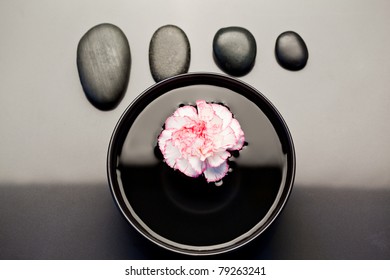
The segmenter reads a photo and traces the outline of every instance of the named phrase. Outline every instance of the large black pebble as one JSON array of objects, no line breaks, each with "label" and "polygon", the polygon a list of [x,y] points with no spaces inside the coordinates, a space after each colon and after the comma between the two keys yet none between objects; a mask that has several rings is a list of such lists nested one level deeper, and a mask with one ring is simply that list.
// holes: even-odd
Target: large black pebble
[{"label": "large black pebble", "polygon": [[276,41],[275,48],[275,55],[278,62],[283,68],[294,71],[300,70],[304,68],[307,63],[309,55],[307,47],[304,41],[299,34],[292,31],[286,31],[279,35]]},{"label": "large black pebble", "polygon": [[128,41],[124,33],[115,25],[104,23],[91,28],[81,39],[78,45],[77,52],[77,65],[81,83],[87,98],[96,108],[103,110],[110,110],[116,107],[123,97],[126,91],[129,79],[131,64],[131,55]]},{"label": "large black pebble", "polygon": [[149,47],[149,63],[152,76],[155,81],[158,82],[167,78],[181,74],[187,73],[190,65],[191,52],[189,40],[183,30],[174,25],[165,25],[156,30],[151,39]]},{"label": "large black pebble", "polygon": [[216,64],[226,73],[235,76],[242,76],[248,73],[253,67],[256,59],[257,49],[256,41],[254,37],[247,29],[240,27],[226,27],[218,30],[213,39],[213,53]]}]

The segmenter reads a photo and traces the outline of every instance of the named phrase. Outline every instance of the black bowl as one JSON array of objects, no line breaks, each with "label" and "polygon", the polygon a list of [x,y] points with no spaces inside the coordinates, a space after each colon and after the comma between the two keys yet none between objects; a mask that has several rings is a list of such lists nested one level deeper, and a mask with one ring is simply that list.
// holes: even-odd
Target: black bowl
[{"label": "black bowl", "polygon": [[[286,124],[280,114],[267,98],[254,88],[236,79],[221,75],[206,73],[193,73],[172,77],[154,85],[141,94],[125,111],[115,127],[109,146],[107,162],[108,178],[114,200],[127,221],[145,237],[164,248],[181,253],[193,255],[210,255],[229,251],[244,245],[258,236],[276,219],[287,201],[292,189],[295,173],[295,153],[292,139]],[[163,162],[161,154],[157,146],[157,138],[167,117],[183,104],[194,104],[198,99],[225,104],[232,112],[244,131],[247,144],[240,152],[233,155],[229,160],[230,172],[223,178],[222,185],[208,182],[202,177],[190,178],[170,168]]]}]

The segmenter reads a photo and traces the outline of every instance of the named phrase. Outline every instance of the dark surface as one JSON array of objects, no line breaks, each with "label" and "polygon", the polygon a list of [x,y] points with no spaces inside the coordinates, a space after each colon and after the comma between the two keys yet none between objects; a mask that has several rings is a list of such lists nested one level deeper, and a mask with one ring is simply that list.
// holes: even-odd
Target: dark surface
[{"label": "dark surface", "polygon": [[240,27],[227,27],[219,29],[213,38],[213,49],[214,59],[216,63],[222,70],[228,74],[236,76],[242,76],[248,73],[253,67],[256,59],[257,49],[256,41],[254,37],[247,29]]},{"label": "dark surface", "polygon": [[[45,185],[23,186],[0,185],[0,259],[180,259],[195,258],[175,254],[160,248],[146,240],[127,223],[116,207],[111,196],[108,185],[101,183],[94,185]],[[216,259],[390,259],[390,226],[389,222],[390,204],[390,190],[340,189],[296,186],[285,208],[275,223],[262,235],[249,244],[231,253],[209,257]]]},{"label": "dark surface", "polygon": [[96,107],[103,110],[109,110],[115,108],[124,96],[128,85],[131,63],[131,57],[129,44],[125,35],[117,26],[110,24],[100,24],[90,29],[81,39],[78,45],[77,52],[77,65],[81,83],[84,91],[89,101]]},{"label": "dark surface", "polygon": [[166,25],[159,28],[152,36],[149,47],[149,63],[152,76],[155,81],[158,82],[169,77],[181,74],[187,73],[189,68],[191,56],[191,50],[189,41],[183,30],[174,25]]},{"label": "dark surface", "polygon": [[297,71],[303,69],[306,65],[309,55],[308,50],[306,44],[300,35],[295,32],[291,31],[286,31],[279,35],[276,41],[275,48],[275,55],[279,65],[288,70]]}]

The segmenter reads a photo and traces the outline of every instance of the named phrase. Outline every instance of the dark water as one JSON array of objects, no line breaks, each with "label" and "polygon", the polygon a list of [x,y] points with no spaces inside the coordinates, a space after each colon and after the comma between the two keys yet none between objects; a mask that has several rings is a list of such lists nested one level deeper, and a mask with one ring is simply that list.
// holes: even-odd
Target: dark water
[{"label": "dark water", "polygon": [[163,164],[152,167],[120,167],[126,195],[134,210],[142,220],[146,224],[154,231],[164,237],[179,243],[198,246],[218,244],[227,242],[245,233],[257,224],[267,213],[276,197],[282,177],[281,170],[277,168],[259,168],[255,169],[239,168],[224,180],[224,184],[220,188],[212,184],[207,184],[203,178],[193,179],[183,176]]},{"label": "dark water", "polygon": [[[153,231],[161,236],[178,243],[189,245],[203,246],[219,244],[230,241],[256,227],[262,227],[260,222],[270,211],[285,179],[286,169],[286,159],[279,136],[271,122],[259,107],[249,99],[225,88],[206,85],[196,85],[170,91],[150,102],[138,113],[129,120],[128,129],[118,160],[118,179],[123,187],[123,191],[134,212],[143,223]],[[221,103],[229,107],[242,126],[248,145],[236,155],[229,160],[230,172],[223,178],[222,185],[218,186],[214,183],[207,183],[203,177],[190,178],[168,167],[162,160],[158,149],[156,149],[157,139],[166,118],[171,115],[180,104],[194,104],[197,99]]]}]

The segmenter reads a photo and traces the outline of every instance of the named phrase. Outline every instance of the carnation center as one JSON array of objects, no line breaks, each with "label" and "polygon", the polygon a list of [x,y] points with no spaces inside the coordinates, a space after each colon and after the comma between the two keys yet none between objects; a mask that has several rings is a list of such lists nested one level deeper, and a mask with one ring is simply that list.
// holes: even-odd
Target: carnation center
[{"label": "carnation center", "polygon": [[194,156],[198,158],[203,161],[208,157],[213,155],[214,149],[213,141],[208,132],[206,122],[200,120],[184,127],[178,130],[173,133],[172,138],[174,141],[175,145],[180,151],[183,157],[187,159]]}]

